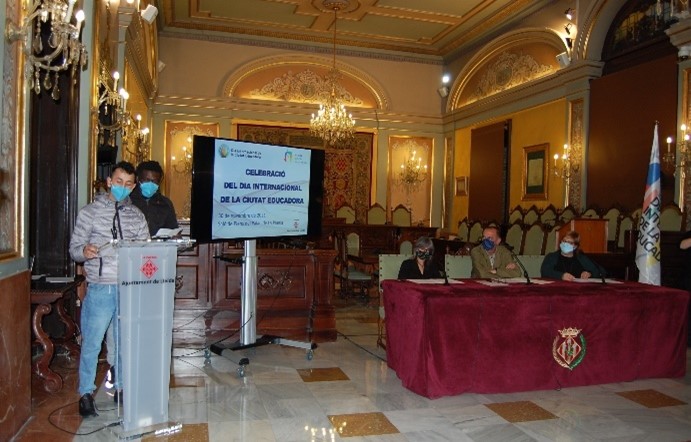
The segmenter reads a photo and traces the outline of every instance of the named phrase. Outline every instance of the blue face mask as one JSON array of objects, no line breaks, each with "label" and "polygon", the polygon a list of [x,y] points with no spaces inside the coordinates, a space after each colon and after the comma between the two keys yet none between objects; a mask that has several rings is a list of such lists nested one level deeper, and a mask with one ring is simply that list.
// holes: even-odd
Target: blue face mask
[{"label": "blue face mask", "polygon": [[574,252],[576,248],[575,244],[571,244],[566,242],[561,242],[560,245],[560,249],[563,254],[570,254]]},{"label": "blue face mask", "polygon": [[113,184],[111,187],[111,193],[117,202],[120,202],[124,200],[131,193],[131,189],[128,188],[124,186],[118,185]]},{"label": "blue face mask", "polygon": [[143,182],[145,183],[140,183],[140,187],[142,195],[146,198],[150,198],[156,193],[160,186],[153,182]]},{"label": "blue face mask", "polygon": [[481,243],[481,244],[483,248],[484,249],[488,251],[493,249],[495,246],[495,245],[494,241],[490,238],[484,238]]}]

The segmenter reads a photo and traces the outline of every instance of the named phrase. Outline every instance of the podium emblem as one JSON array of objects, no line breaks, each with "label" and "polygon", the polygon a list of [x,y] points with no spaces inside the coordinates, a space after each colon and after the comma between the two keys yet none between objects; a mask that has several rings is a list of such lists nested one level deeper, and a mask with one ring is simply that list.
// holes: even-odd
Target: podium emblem
[{"label": "podium emblem", "polygon": [[563,367],[572,370],[581,363],[586,353],[586,340],[580,329],[570,327],[558,331],[559,333],[555,338],[552,351],[554,360]]},{"label": "podium emblem", "polygon": [[146,260],[140,269],[142,273],[143,274],[149,279],[150,279],[155,275],[158,270],[158,268],[152,259],[152,257],[144,257]]}]

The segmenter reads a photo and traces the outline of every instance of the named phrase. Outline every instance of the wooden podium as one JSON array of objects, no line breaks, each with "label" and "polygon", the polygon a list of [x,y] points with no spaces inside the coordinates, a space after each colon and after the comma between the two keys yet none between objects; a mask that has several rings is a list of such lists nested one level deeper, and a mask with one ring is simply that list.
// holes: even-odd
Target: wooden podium
[{"label": "wooden podium", "polygon": [[562,226],[557,232],[556,240],[557,249],[561,239],[570,231],[577,231],[580,235],[580,249],[585,252],[590,253],[607,253],[608,229],[608,220],[595,218],[577,218]]}]

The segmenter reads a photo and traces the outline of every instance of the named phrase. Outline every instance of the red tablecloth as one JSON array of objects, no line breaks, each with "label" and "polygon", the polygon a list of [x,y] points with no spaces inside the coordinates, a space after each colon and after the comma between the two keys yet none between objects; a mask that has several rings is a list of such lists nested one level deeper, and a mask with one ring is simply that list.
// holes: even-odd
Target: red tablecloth
[{"label": "red tablecloth", "polygon": [[[689,293],[685,291],[636,283],[605,284],[555,282],[543,285],[512,284],[500,287],[489,287],[468,279],[464,284],[426,285],[388,279],[382,283],[386,320],[388,366],[396,372],[405,387],[421,395],[431,398],[468,392],[487,393],[514,392],[627,381],[645,378],[680,377],[685,374]],[[553,357],[560,330],[571,327],[581,329],[585,354],[579,365],[571,368],[562,367]]]}]

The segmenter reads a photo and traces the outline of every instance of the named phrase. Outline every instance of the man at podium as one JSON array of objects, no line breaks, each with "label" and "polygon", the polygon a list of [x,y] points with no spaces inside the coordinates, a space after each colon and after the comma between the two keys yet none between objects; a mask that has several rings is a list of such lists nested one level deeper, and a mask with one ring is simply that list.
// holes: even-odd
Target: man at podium
[{"label": "man at podium", "polygon": [[[116,341],[119,335],[117,319],[118,261],[118,252],[111,241],[120,239],[143,240],[150,238],[147,223],[142,212],[132,204],[129,195],[135,185],[135,170],[132,164],[123,161],[114,165],[111,175],[105,180],[110,192],[98,194],[92,202],[80,210],[75,224],[70,243],[70,256],[77,262],[83,262],[87,285],[86,296],[82,305],[81,318],[82,343],[80,356],[78,389],[80,396],[79,411],[82,416],[97,416],[93,395],[96,388],[95,381],[98,358],[106,330],[111,322],[115,323],[114,332]],[[118,373],[115,381],[116,394],[114,399],[119,400],[119,393],[121,389],[121,377]],[[119,371],[119,356],[116,363],[116,370]]]}]

